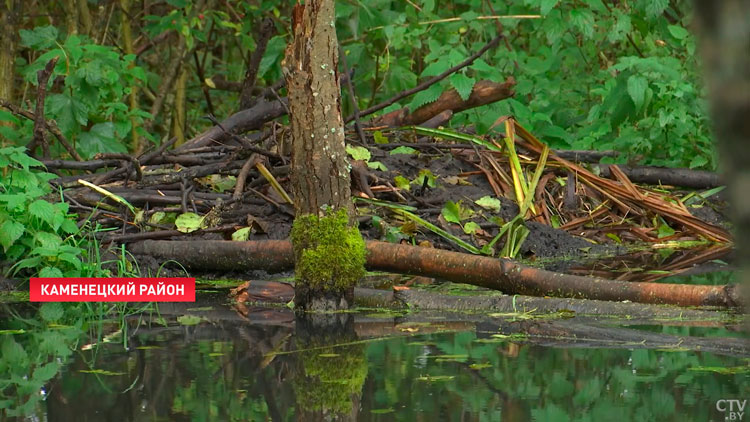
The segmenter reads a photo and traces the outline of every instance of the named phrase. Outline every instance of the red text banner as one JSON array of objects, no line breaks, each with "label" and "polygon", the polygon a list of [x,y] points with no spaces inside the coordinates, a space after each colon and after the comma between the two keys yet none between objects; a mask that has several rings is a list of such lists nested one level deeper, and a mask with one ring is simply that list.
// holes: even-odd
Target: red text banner
[{"label": "red text banner", "polygon": [[30,302],[195,302],[195,278],[30,278]]}]

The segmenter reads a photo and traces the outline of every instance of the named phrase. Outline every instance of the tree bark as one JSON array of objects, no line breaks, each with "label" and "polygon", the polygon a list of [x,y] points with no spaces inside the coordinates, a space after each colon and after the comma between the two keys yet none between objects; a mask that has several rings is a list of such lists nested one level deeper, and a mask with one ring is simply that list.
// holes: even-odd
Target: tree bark
[{"label": "tree bark", "polygon": [[332,25],[334,18],[334,6],[332,0],[317,0],[305,5],[296,5],[294,14],[302,16],[293,23],[294,38],[287,49],[283,66],[289,94],[290,120],[293,138],[292,155],[292,182],[296,209],[306,214],[318,214],[322,205],[338,208],[350,208],[350,182],[340,102],[340,88],[337,71],[338,61],[337,39],[335,29]]},{"label": "tree bark", "polygon": [[22,3],[20,0],[12,0],[0,3],[0,21],[3,27],[3,31],[0,31],[0,98],[8,101],[12,103],[14,99],[15,76],[14,67],[18,42],[18,19]]},{"label": "tree bark", "polygon": [[338,76],[338,43],[335,30],[335,9],[333,0],[312,0],[294,7],[292,28],[293,38],[286,50],[282,68],[287,82],[292,140],[291,180],[296,216],[292,234],[297,282],[295,288],[295,303],[300,309],[325,310],[348,308],[352,302],[354,284],[364,273],[364,243],[354,224],[350,179],[340,101],[340,84]]},{"label": "tree bark", "polygon": [[[500,259],[429,248],[373,241],[367,241],[367,268],[371,270],[431,277],[498,290],[506,294],[514,294],[561,297],[687,306],[744,307],[748,301],[734,285],[692,285],[661,283],[629,282],[556,273],[526,266],[507,259]],[[295,259],[290,242],[274,240],[250,242],[218,241],[146,241],[134,244],[129,247],[130,252],[165,259],[176,259],[189,268],[224,270],[262,269],[273,273],[290,268]]]},{"label": "tree bark", "polygon": [[724,178],[727,182],[734,216],[737,261],[740,265],[740,273],[746,292],[750,292],[750,195],[750,150],[747,143],[750,138],[750,62],[750,3],[742,0],[711,2],[694,1],[697,10],[695,14],[703,37],[701,41],[702,52],[705,60],[706,77],[711,94],[713,121],[723,164]]}]

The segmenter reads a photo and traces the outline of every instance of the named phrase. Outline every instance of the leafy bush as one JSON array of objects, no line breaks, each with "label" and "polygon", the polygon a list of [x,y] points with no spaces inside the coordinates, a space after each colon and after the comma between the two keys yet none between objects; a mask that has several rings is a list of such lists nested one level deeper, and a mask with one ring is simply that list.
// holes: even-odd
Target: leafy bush
[{"label": "leafy bush", "polygon": [[51,187],[48,182],[54,175],[33,169],[42,165],[38,161],[26,155],[23,147],[8,147],[0,149],[0,168],[4,168],[0,183],[0,246],[0,268],[3,273],[16,274],[23,270],[42,277],[79,276],[90,273],[91,269],[81,262],[88,254],[73,215],[69,214],[69,205],[64,202],[50,202]]},{"label": "leafy bush", "polygon": [[[490,15],[542,15],[540,19],[502,19],[507,42],[441,83],[385,110],[408,106],[413,109],[436,99],[445,88],[453,87],[465,98],[476,81],[483,79],[498,81],[512,75],[518,81],[515,98],[457,115],[451,123],[455,126],[474,125],[483,133],[500,115],[513,114],[526,127],[539,135],[554,148],[589,149],[615,149],[624,153],[623,161],[656,165],[715,168],[715,160],[697,66],[694,37],[686,30],[690,7],[688,2],[642,1],[612,4],[594,0],[573,3],[542,0],[502,3],[490,10],[485,2],[477,0],[457,0],[436,6],[434,1],[421,2],[419,11],[411,3],[375,0],[366,4],[337,3],[339,36],[350,64],[356,64],[356,86],[360,108],[372,105],[439,73],[462,61],[496,34],[494,21],[479,18]],[[454,16],[460,20],[444,21]]]},{"label": "leafy bush", "polygon": [[[138,108],[131,110],[123,100],[133,87],[146,81],[146,74],[143,68],[134,65],[135,55],[122,55],[112,46],[98,45],[85,37],[71,34],[62,42],[58,41],[59,32],[53,25],[20,31],[21,41],[23,45],[40,54],[33,62],[22,67],[21,72],[25,80],[33,85],[37,85],[37,72],[56,56],[60,58],[50,78],[50,91],[45,100],[45,114],[47,119],[54,119],[64,135],[75,144],[77,151],[85,158],[90,158],[101,152],[113,152],[126,153],[128,149],[123,141],[130,134],[134,123],[139,136],[147,136],[141,125],[144,119],[151,118],[149,114]],[[33,122],[14,119],[4,112],[0,119],[13,122],[16,128],[0,126],[0,134],[20,145],[32,136]],[[51,89],[59,77],[62,81],[62,87]]]}]

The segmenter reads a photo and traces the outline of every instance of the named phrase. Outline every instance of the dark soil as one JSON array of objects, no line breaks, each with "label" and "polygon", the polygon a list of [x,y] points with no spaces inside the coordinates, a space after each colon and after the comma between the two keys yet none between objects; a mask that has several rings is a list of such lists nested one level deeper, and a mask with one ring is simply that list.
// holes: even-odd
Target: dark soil
[{"label": "dark soil", "polygon": [[[490,221],[489,217],[495,216],[507,221],[513,219],[519,212],[515,201],[500,197],[501,209],[497,212],[486,211],[473,202],[485,196],[496,197],[484,174],[460,175],[478,170],[475,166],[459,159],[447,152],[435,151],[412,155],[406,154],[391,155],[386,151],[371,147],[372,161],[379,161],[387,167],[387,171],[371,169],[370,185],[374,186],[401,176],[409,180],[417,179],[421,170],[427,169],[437,178],[435,187],[411,185],[409,191],[402,191],[409,205],[416,208],[415,214],[469,243],[479,247],[490,242],[501,228],[496,222]],[[589,257],[606,255],[611,256],[627,252],[624,247],[611,243],[596,243],[541,223],[526,222],[529,233],[520,250],[519,258],[532,262],[538,258],[543,258],[543,266],[552,269],[563,269],[574,262],[586,261]],[[263,188],[256,184],[256,188],[282,205],[274,205],[262,200],[255,200],[222,207],[219,214],[223,222],[241,221],[245,224],[254,224],[254,229],[248,240],[288,239],[293,219],[293,210],[288,206],[267,186]],[[391,227],[399,228],[405,222],[397,220],[392,212],[386,208],[360,205],[360,230],[365,238],[387,240],[382,227],[373,223],[372,216],[378,216]],[[440,214],[446,201],[461,202],[462,207],[470,208],[475,213],[461,223],[465,224],[472,221],[480,225],[484,233],[477,235],[466,235],[459,225],[447,222]],[[427,241],[431,247],[464,252],[460,247],[425,228],[419,226],[410,240],[406,235],[404,240],[420,244]],[[153,274],[160,270],[163,276],[174,276],[184,274],[179,266],[172,264],[163,265],[149,257],[137,257],[141,270],[147,269]],[[239,272],[235,274],[199,274],[204,278],[219,278],[236,277],[242,279],[268,277],[264,272],[250,274]],[[393,193],[379,193],[377,198],[398,203],[404,203]],[[213,233],[200,235],[201,239],[229,239],[228,235]],[[502,248],[505,239],[501,239],[495,246],[496,252]],[[354,195],[358,193],[355,182],[353,187]]]}]

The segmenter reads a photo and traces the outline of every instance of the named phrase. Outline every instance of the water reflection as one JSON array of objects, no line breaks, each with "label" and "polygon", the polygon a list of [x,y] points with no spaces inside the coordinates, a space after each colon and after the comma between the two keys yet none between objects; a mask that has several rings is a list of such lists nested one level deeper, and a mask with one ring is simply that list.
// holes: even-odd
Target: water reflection
[{"label": "water reflection", "polygon": [[[222,306],[195,310],[204,322],[187,326],[176,325],[177,316],[186,310],[163,308],[161,315],[173,323],[164,327],[139,317],[131,319],[126,350],[119,339],[82,350],[74,336],[67,339],[77,351],[69,356],[59,355],[48,345],[53,332],[69,330],[53,325],[34,333],[5,333],[0,338],[3,354],[0,365],[7,364],[14,343],[34,359],[60,363],[60,372],[34,387],[41,398],[24,411],[28,420],[69,421],[280,421],[351,420],[366,421],[415,420],[510,421],[551,420],[723,420],[714,406],[719,399],[744,399],[750,397],[750,346],[745,338],[719,322],[692,333],[684,324],[660,327],[633,320],[636,328],[606,320],[501,318],[439,314],[337,314],[302,320],[281,308],[248,308],[242,316]],[[7,410],[18,411],[23,400],[2,402]],[[2,378],[3,393],[9,393],[6,377]],[[26,368],[33,375],[44,365]],[[13,420],[6,414],[1,420]]]}]

